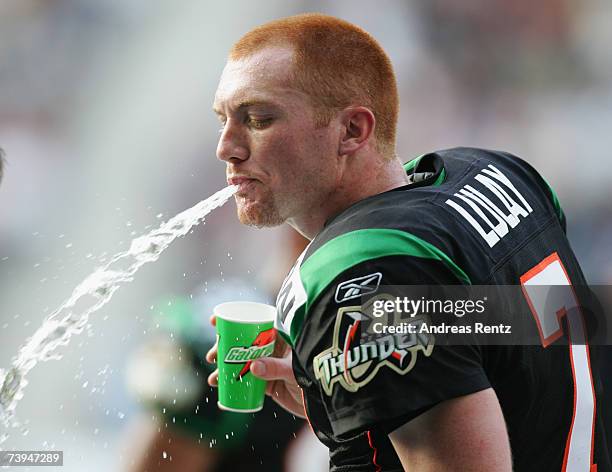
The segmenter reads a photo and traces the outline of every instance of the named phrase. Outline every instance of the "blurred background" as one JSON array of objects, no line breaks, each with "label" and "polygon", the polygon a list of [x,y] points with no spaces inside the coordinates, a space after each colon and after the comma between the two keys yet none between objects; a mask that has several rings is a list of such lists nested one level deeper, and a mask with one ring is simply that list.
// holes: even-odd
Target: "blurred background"
[{"label": "blurred background", "polygon": [[[0,192],[0,368],[7,368],[19,347],[85,276],[138,236],[225,186],[224,165],[215,158],[218,123],[210,107],[229,46],[251,27],[272,19],[307,11],[320,11],[352,21],[374,34],[392,58],[399,81],[401,98],[398,151],[404,161],[431,150],[461,145],[503,149],[525,158],[545,176],[556,190],[568,218],[570,239],[590,283],[612,283],[612,167],[609,163],[612,140],[612,3],[604,0],[388,1],[302,1],[230,2],[127,0],[3,0],[0,4],[0,142],[8,160]],[[125,366],[130,354],[158,328],[150,319],[160,312],[159,300],[172,296],[206,298],[208,286],[224,287],[231,297],[234,279],[267,297],[277,288],[288,265],[287,229],[255,230],[238,225],[233,201],[206,218],[206,224],[172,245],[157,263],[144,266],[133,283],[123,287],[109,304],[92,316],[87,330],[62,350],[63,359],[36,366],[16,413],[26,429],[13,431],[3,448],[64,450],[64,471],[116,471],[129,454],[126,432],[143,407],[127,392]]]}]

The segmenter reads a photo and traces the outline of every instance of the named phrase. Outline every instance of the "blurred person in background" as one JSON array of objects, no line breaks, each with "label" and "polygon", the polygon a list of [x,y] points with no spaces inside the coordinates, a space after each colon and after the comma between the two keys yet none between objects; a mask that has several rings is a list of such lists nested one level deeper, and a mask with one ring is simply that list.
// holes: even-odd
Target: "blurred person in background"
[{"label": "blurred person in background", "polygon": [[[470,148],[457,148],[425,154],[402,166],[394,152],[398,102],[394,74],[388,57],[372,37],[352,24],[324,15],[301,15],[268,23],[249,32],[232,47],[213,105],[223,125],[217,153],[227,165],[228,183],[241,186],[236,196],[240,222],[255,226],[274,226],[286,222],[312,240],[286,279],[277,300],[277,328],[291,348],[282,359],[265,358],[252,362],[251,372],[270,381],[267,393],[297,415],[304,409],[321,441],[330,448],[331,470],[512,470],[611,470],[600,413],[595,403],[601,402],[601,384],[593,348],[580,343],[581,322],[570,315],[567,321],[579,341],[571,347],[507,345],[499,346],[434,346],[432,339],[395,347],[393,359],[371,353],[380,351],[387,336],[361,345],[360,321],[367,320],[367,303],[382,285],[524,284],[541,272],[563,267],[570,284],[586,285],[565,233],[565,218],[554,192],[531,165],[507,153]],[[460,192],[474,191],[472,185],[478,186],[482,196],[469,201]],[[537,333],[538,311],[530,329]],[[214,348],[207,356],[212,361],[217,353]],[[483,211],[497,219],[495,226]],[[216,373],[208,379],[216,385]]]},{"label": "blurred person in background", "polygon": [[[207,284],[195,297],[168,297],[155,304],[156,314],[150,323],[157,328],[155,334],[130,357],[126,372],[127,387],[154,418],[143,416],[128,429],[129,452],[124,453],[130,463],[125,468],[130,472],[206,472],[234,470],[280,472],[290,470],[304,470],[304,464],[291,464],[288,455],[300,431],[309,435],[303,420],[289,413],[267,397],[263,411],[248,414],[223,411],[217,408],[217,392],[206,384],[206,380],[214,368],[204,361],[205,353],[216,340],[215,330],[208,321],[216,304],[231,300],[245,300],[269,303],[271,290],[260,290],[239,279],[227,279],[223,283]],[[305,248],[304,238],[292,231],[286,243],[287,261],[294,259]],[[284,267],[264,268],[264,272],[271,268],[270,282],[278,288]],[[319,465],[310,461],[312,471],[325,469],[326,461]]]}]

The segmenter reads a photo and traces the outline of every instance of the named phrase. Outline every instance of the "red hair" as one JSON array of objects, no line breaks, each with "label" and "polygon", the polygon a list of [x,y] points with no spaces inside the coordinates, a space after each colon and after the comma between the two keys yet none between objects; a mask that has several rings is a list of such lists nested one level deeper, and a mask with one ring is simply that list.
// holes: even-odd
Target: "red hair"
[{"label": "red hair", "polygon": [[376,120],[374,133],[378,151],[388,158],[395,156],[395,143],[399,101],[394,71],[390,60],[380,45],[369,33],[346,21],[322,14],[302,14],[269,22],[246,33],[232,48],[229,56],[230,60],[238,60],[249,56],[267,47],[288,46],[294,50],[294,63],[293,78],[297,88],[309,96],[315,109],[318,126],[327,126],[335,113],[350,105],[366,107],[372,111]]}]

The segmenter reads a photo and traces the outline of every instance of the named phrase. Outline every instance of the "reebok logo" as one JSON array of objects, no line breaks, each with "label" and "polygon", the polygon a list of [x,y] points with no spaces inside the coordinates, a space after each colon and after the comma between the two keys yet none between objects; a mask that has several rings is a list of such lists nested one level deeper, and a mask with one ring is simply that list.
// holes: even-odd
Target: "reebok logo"
[{"label": "reebok logo", "polygon": [[382,277],[382,273],[379,272],[356,278],[340,283],[337,287],[335,295],[335,302],[340,303],[366,295],[374,293],[378,290]]}]

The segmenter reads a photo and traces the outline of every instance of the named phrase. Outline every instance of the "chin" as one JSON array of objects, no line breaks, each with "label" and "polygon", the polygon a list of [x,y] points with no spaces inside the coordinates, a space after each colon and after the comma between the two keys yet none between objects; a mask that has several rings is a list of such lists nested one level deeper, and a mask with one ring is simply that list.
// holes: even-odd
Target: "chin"
[{"label": "chin", "polygon": [[274,206],[266,206],[255,203],[237,203],[237,214],[239,221],[243,224],[259,228],[280,226],[286,220],[282,218]]}]

